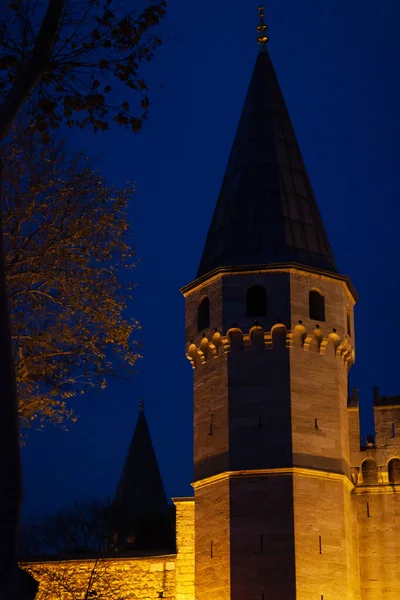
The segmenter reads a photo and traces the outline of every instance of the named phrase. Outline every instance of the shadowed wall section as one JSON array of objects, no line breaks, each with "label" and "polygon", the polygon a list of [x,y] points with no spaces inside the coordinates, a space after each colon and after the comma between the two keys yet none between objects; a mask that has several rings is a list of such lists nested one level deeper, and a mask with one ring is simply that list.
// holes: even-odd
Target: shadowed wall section
[{"label": "shadowed wall section", "polygon": [[230,478],[230,508],[231,600],[240,600],[247,598],[283,598],[287,600],[296,600],[295,553],[294,540],[293,487],[292,474],[254,476],[250,474],[244,476]]}]

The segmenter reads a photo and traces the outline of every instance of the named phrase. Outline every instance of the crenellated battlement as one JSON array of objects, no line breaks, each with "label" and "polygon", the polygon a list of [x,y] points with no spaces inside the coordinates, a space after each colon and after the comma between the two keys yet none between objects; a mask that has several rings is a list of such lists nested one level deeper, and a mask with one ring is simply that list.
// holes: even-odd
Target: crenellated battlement
[{"label": "crenellated battlement", "polygon": [[268,351],[284,347],[289,349],[301,348],[306,352],[316,352],[322,355],[330,354],[337,357],[350,368],[354,361],[354,350],[350,336],[345,335],[341,338],[335,330],[328,333],[318,326],[312,331],[307,331],[306,327],[300,323],[292,330],[288,330],[282,323],[276,323],[269,331],[265,331],[261,325],[255,325],[247,332],[243,332],[241,328],[234,326],[223,333],[217,330],[213,332],[205,332],[197,341],[191,340],[187,347],[186,355],[193,368],[199,368],[209,360],[217,358],[223,354],[238,351]]},{"label": "crenellated battlement", "polygon": [[362,440],[360,438],[359,405],[358,391],[354,390],[348,407],[351,456],[351,467],[353,482],[356,486],[372,493],[385,493],[385,487],[390,491],[388,485],[400,485],[400,396],[380,396],[377,386],[373,388],[373,431]]},{"label": "crenellated battlement", "polygon": [[376,487],[375,492],[378,493],[382,491],[382,486],[393,485],[400,485],[400,450],[398,447],[397,452],[394,448],[392,452],[381,454],[377,448],[375,452],[368,453],[368,457],[364,458],[359,466],[352,466],[351,472],[353,483],[358,487],[368,486],[368,490],[371,491],[370,486]]}]

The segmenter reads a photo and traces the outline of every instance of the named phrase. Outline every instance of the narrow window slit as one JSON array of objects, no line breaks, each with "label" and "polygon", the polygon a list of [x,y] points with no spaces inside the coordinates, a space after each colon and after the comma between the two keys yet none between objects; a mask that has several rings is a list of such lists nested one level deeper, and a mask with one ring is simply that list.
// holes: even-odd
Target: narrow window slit
[{"label": "narrow window slit", "polygon": [[322,538],[320,534],[319,537],[319,553],[322,554]]},{"label": "narrow window slit", "polygon": [[370,511],[369,502],[367,502],[366,505],[367,517],[370,517]]},{"label": "narrow window slit", "polygon": [[314,425],[316,431],[318,431],[319,427],[318,424],[318,420],[319,419],[315,418]]},{"label": "narrow window slit", "polygon": [[213,558],[213,540],[211,540],[210,543],[210,557]]},{"label": "narrow window slit", "polygon": [[392,422],[391,429],[392,432],[391,437],[394,438],[396,437],[395,424],[396,423]]},{"label": "narrow window slit", "polygon": [[260,551],[262,554],[264,545],[263,542],[263,535],[261,532],[260,537]]}]

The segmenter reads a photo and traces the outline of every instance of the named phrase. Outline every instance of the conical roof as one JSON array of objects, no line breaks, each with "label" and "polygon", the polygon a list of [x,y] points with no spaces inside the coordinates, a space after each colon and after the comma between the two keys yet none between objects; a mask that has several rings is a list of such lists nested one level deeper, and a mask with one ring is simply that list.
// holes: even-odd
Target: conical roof
[{"label": "conical roof", "polygon": [[220,192],[206,241],[197,276],[202,276],[218,267],[256,266],[280,263],[295,263],[336,273],[335,262],[306,170],[282,93],[269,53],[264,43],[257,58]]},{"label": "conical roof", "polygon": [[146,514],[168,513],[168,505],[156,457],[144,411],[143,405],[141,402],[139,416],[117,488],[113,504],[114,508],[123,509],[125,515],[128,510],[131,521]]}]

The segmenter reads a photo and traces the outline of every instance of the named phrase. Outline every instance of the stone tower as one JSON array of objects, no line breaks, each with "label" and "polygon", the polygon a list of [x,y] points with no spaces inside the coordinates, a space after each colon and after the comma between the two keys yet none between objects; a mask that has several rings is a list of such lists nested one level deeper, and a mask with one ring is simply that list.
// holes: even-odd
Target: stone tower
[{"label": "stone tower", "polygon": [[354,360],[353,306],[357,297],[348,278],[338,273],[282,93],[267,48],[266,27],[261,13],[259,52],[196,278],[182,290],[186,301],[186,331],[187,355],[194,369],[195,588],[197,600],[360,600],[356,513],[353,506],[347,409],[348,371]]}]

